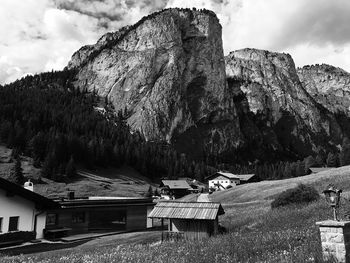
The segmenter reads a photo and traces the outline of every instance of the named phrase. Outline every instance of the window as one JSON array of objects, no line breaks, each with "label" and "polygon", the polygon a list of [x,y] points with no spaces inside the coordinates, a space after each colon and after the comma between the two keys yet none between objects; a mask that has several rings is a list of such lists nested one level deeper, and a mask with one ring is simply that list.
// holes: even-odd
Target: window
[{"label": "window", "polygon": [[2,231],[2,224],[3,218],[0,218],[0,234]]},{"label": "window", "polygon": [[83,212],[76,212],[78,213],[73,213],[72,218],[72,222],[75,223],[84,223],[85,221],[85,213]]},{"label": "window", "polygon": [[58,215],[53,213],[54,214],[48,214],[46,220],[46,225],[57,225],[58,219]]},{"label": "window", "polygon": [[9,228],[8,230],[9,232],[14,231],[18,231],[18,225],[19,217],[17,216],[13,217],[10,217],[9,220]]}]

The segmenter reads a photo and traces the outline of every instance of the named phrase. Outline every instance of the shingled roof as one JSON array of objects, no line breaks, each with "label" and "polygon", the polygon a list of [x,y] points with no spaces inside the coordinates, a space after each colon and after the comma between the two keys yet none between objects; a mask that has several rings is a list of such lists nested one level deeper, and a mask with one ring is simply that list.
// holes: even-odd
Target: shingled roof
[{"label": "shingled roof", "polygon": [[169,189],[191,189],[191,187],[186,180],[162,180],[162,184],[161,185],[169,187]]},{"label": "shingled roof", "polygon": [[168,201],[163,201],[158,203],[151,212],[148,217],[151,218],[181,219],[187,219],[210,220],[215,220],[216,217],[225,213],[223,208],[220,203],[208,202],[190,202]]},{"label": "shingled roof", "polygon": [[5,190],[8,194],[9,195],[15,195],[20,196],[36,204],[37,204],[38,207],[43,208],[55,208],[59,207],[59,204],[43,196],[31,191],[26,189],[21,186],[11,182],[7,180],[0,177],[0,189],[1,189]]},{"label": "shingled roof", "polygon": [[219,176],[223,176],[229,179],[240,179],[239,176],[228,172],[226,172],[219,171],[205,178],[208,180],[209,180],[213,178],[215,178]]}]

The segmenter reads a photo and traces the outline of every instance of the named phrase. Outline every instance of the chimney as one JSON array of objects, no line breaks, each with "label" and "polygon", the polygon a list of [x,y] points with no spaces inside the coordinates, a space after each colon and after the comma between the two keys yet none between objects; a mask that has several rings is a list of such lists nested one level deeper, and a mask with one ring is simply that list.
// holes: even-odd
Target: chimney
[{"label": "chimney", "polygon": [[68,191],[68,199],[70,200],[74,200],[75,198],[75,192],[74,191],[70,191],[69,193]]},{"label": "chimney", "polygon": [[34,186],[32,182],[31,182],[29,178],[28,181],[24,183],[24,188],[30,191],[34,192]]}]

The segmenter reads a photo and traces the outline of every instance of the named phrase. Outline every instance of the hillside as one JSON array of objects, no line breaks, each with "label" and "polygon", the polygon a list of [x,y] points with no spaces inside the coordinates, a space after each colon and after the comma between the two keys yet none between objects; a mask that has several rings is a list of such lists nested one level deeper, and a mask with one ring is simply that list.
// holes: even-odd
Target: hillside
[{"label": "hillside", "polygon": [[[41,177],[41,169],[35,168],[33,165],[33,159],[29,157],[21,156],[21,161],[24,177],[27,179],[31,179],[34,183],[34,191],[47,197],[52,198],[56,198],[67,197],[69,192],[74,191],[76,197],[101,196],[114,196],[129,197],[144,196],[150,185],[155,186],[149,179],[143,176],[133,168],[128,166],[124,166],[120,168],[101,168],[91,171],[84,169],[78,169],[78,175],[72,179],[66,179],[61,182],[57,182],[50,179]],[[0,176],[4,178],[8,179],[10,171],[14,164],[10,159],[12,150],[0,145]]]}]

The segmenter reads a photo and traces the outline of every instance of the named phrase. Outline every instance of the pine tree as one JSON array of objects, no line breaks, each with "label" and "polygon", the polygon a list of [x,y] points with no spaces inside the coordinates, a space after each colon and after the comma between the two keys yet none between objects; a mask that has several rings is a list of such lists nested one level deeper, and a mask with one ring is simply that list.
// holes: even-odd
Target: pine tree
[{"label": "pine tree", "polygon": [[76,173],[76,169],[74,159],[72,155],[70,158],[70,159],[65,168],[65,173],[68,178],[72,178],[75,177]]},{"label": "pine tree", "polygon": [[337,167],[338,165],[338,158],[337,154],[330,152],[328,153],[330,154],[328,154],[326,162],[328,167]]},{"label": "pine tree", "polygon": [[145,197],[152,197],[153,195],[153,190],[151,185],[150,185],[147,192],[146,191]]},{"label": "pine tree", "polygon": [[350,163],[350,142],[348,138],[345,138],[343,141],[342,145],[342,149],[340,153],[339,159],[341,167],[342,166],[349,165]]},{"label": "pine tree", "polygon": [[23,170],[21,166],[21,163],[20,158],[21,157],[17,156],[15,163],[10,173],[10,181],[19,185],[23,185],[25,180],[24,176],[23,175]]},{"label": "pine tree", "polygon": [[315,166],[316,162],[316,160],[312,157],[314,156],[309,155],[311,156],[309,156],[304,159],[304,163],[305,167],[304,174],[308,174],[309,172],[310,167],[311,167]]}]

